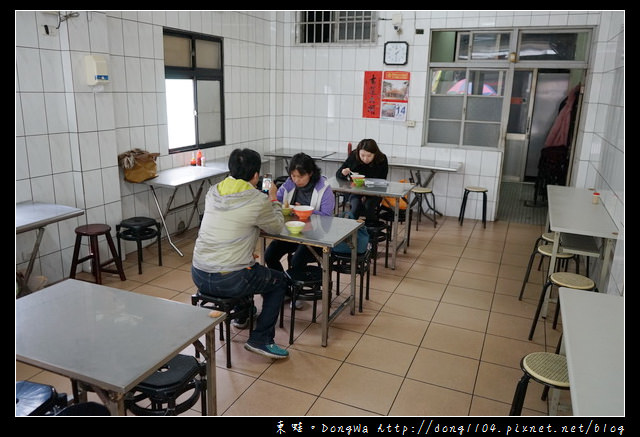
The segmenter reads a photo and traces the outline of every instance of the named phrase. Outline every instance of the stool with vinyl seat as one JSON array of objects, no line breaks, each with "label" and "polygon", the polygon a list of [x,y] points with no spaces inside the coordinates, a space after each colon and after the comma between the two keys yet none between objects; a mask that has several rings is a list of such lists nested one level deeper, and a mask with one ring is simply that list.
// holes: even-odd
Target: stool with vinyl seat
[{"label": "stool with vinyl seat", "polygon": [[110,416],[111,414],[109,410],[105,405],[95,402],[89,401],[70,405],[64,408],[55,415],[58,416]]},{"label": "stool with vinyl seat", "polygon": [[377,263],[379,252],[378,248],[380,243],[385,243],[385,267],[388,267],[389,244],[390,240],[391,232],[390,226],[386,222],[380,220],[373,222],[366,222],[365,226],[369,234],[371,247],[371,258],[373,261],[373,275],[376,276],[377,272]]},{"label": "stool with vinyl seat", "polygon": [[[164,365],[139,384],[125,396],[125,407],[135,415],[140,416],[173,416],[181,414],[191,408],[197,401],[199,397],[201,401],[202,415],[206,415],[206,363],[202,363],[192,356],[179,354]],[[178,397],[185,399],[178,403]],[[185,393],[190,393],[186,399],[184,397]]]},{"label": "stool with vinyl seat", "polygon": [[142,241],[154,238],[157,238],[159,266],[162,266],[161,233],[161,224],[154,219],[147,217],[138,216],[126,219],[116,225],[116,232],[118,252],[122,256],[120,240],[135,241],[137,245],[138,269],[139,274],[142,274],[142,264],[143,258]]},{"label": "stool with vinyl seat", "polygon": [[[427,214],[429,210],[433,210],[433,218],[426,216],[433,221],[434,229],[437,223],[436,219],[435,198],[434,194],[432,189],[428,187],[416,186],[412,190],[416,200],[412,203],[417,203],[418,207],[417,211],[416,230],[417,232],[419,224],[421,220],[421,216]],[[428,209],[424,211],[423,204],[423,197],[427,203]],[[430,203],[428,196],[432,197]]]},{"label": "stool with vinyl seat", "polygon": [[488,189],[484,187],[472,186],[466,186],[464,190],[463,198],[459,215],[459,222],[462,227],[468,197],[470,193],[481,193],[483,197],[482,220],[484,228],[486,228],[486,221],[487,199],[487,193]]},{"label": "stool with vinyl seat", "polygon": [[[552,254],[552,244],[545,244],[537,246],[531,255],[529,261],[519,296],[519,300],[522,300],[526,285],[529,279],[532,266],[536,255],[540,255],[541,259],[540,260],[541,264],[545,256],[546,257],[551,258]],[[573,259],[576,265],[576,273],[579,273],[579,259],[576,255],[559,251],[557,252],[556,259],[556,268],[560,263],[565,262],[565,272],[567,269],[569,260]]]},{"label": "stool with vinyl seat", "polygon": [[[366,277],[366,299],[369,300],[370,276],[371,254],[371,249],[368,248],[364,253],[357,254],[356,265],[356,274],[360,276],[359,295],[359,312],[363,312],[363,296],[365,288],[364,282]],[[331,270],[337,272],[336,281],[336,293],[339,293],[340,287],[340,274],[351,274],[351,254],[345,254],[332,252],[330,258]]]},{"label": "stool with vinyl seat", "polygon": [[542,399],[546,401],[547,387],[557,389],[565,390],[570,389],[566,358],[559,354],[547,352],[535,352],[527,355],[522,359],[520,365],[524,373],[517,385],[510,411],[510,416],[517,416],[521,415],[528,385],[531,379],[544,385],[545,389],[543,393]]},{"label": "stool with vinyl seat", "polygon": [[[317,302],[322,299],[322,267],[312,265],[308,265],[301,269],[290,269],[285,272],[290,280],[291,307],[290,320],[290,333],[289,344],[293,344],[294,340],[294,334],[296,303],[298,301],[309,301],[313,302],[312,317],[312,323],[316,323],[317,307]],[[280,327],[283,327],[284,301],[281,308]],[[323,312],[328,310],[323,308]]]},{"label": "stool with vinyl seat", "polygon": [[[91,259],[92,272],[97,284],[102,284],[102,272],[114,273],[119,275],[122,281],[126,280],[121,261],[110,233],[111,227],[105,224],[89,224],[80,226],[75,229],[76,238],[70,273],[70,278],[75,279],[78,264]],[[111,254],[111,258],[102,262],[100,259],[100,254],[98,240],[101,235],[105,237]],[[79,258],[79,254],[81,246],[82,237],[89,237],[89,253],[86,257]],[[104,267],[114,262],[116,267],[108,269]]]},{"label": "stool with vinyl seat", "polygon": [[15,416],[45,416],[54,415],[63,408],[67,406],[67,395],[64,393],[58,393],[54,387],[46,384],[42,384],[29,381],[16,381],[16,405]]},{"label": "stool with vinyl seat", "polygon": [[[544,303],[546,294],[549,288],[553,286],[560,287],[564,287],[579,290],[591,291],[595,290],[595,282],[588,277],[574,273],[566,272],[554,272],[549,277],[548,281],[543,285],[535,315],[533,320],[528,339],[532,340],[540,313]],[[559,300],[556,304],[556,308],[553,326],[554,330],[557,325],[557,320],[559,313],[559,307],[560,305]]]},{"label": "stool with vinyl seat", "polygon": [[254,312],[254,304],[253,295],[237,297],[216,297],[207,295],[202,293],[198,290],[191,298],[192,305],[199,306],[226,313],[226,317],[223,323],[220,324],[220,341],[224,341],[224,331],[226,328],[226,335],[227,339],[226,344],[226,367],[231,369],[231,321],[234,319],[245,319],[249,318],[249,331],[253,330]]}]

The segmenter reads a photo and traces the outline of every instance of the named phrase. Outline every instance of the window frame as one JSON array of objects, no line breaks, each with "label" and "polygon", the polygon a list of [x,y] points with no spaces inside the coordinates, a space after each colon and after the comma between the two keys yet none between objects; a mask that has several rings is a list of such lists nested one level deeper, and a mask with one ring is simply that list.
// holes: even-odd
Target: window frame
[{"label": "window frame", "polygon": [[[370,11],[358,10],[356,11],[299,11],[296,15],[296,42],[301,45],[320,44],[360,44],[375,43],[377,40],[377,11]],[[328,40],[320,40],[316,37],[311,41],[308,40],[308,26],[318,26],[322,27],[327,26],[329,30],[328,35]],[[341,37],[341,28],[346,27],[345,34],[355,34],[357,25],[361,25],[366,28],[367,23],[369,26],[369,38],[352,39]],[[312,12],[318,15],[325,15],[321,13],[329,13],[330,17],[327,21],[323,17],[318,20],[309,20],[308,14]],[[349,14],[362,14],[363,18],[368,12],[370,15],[368,19],[352,17]]]},{"label": "window frame", "polygon": [[[190,39],[191,61],[191,66],[187,67],[169,66],[165,64],[164,68],[165,76],[165,81],[168,79],[188,79],[193,81],[194,95],[195,144],[186,146],[175,147],[167,149],[169,154],[198,150],[222,146],[226,144],[225,125],[224,88],[224,55],[223,44],[224,40],[222,37],[180,30],[165,27],[163,30],[163,42],[165,35]],[[199,95],[198,94],[198,81],[204,81],[219,82],[220,92],[220,100],[219,104],[220,112],[220,139],[214,141],[200,142],[199,136],[200,132],[198,115],[197,111]],[[220,54],[220,69],[197,67],[196,50],[195,45],[197,40],[202,40],[215,42],[219,44]]]}]

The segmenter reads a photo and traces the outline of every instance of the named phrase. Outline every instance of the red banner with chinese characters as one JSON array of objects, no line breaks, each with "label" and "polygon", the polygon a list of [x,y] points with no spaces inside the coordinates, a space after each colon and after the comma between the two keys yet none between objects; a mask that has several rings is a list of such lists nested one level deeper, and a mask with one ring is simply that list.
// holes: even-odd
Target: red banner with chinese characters
[{"label": "red banner with chinese characters", "polygon": [[365,71],[363,97],[363,118],[379,118],[380,116],[381,90],[382,82],[382,71]]}]

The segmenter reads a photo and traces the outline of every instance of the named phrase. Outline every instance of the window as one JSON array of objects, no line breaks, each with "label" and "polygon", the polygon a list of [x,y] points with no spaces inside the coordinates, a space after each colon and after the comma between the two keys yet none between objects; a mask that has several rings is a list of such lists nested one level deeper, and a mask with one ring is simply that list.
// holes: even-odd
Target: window
[{"label": "window", "polygon": [[500,126],[506,70],[481,70],[477,69],[453,68],[443,69],[435,68],[431,70],[431,93],[428,117],[429,117],[428,142],[435,144],[449,144],[469,146],[494,147],[499,143]]},{"label": "window", "polygon": [[206,35],[187,33],[165,29],[163,34],[165,69],[165,78],[169,148],[170,153],[213,147],[224,144],[223,68],[222,55],[222,39]]},{"label": "window", "polygon": [[374,42],[376,37],[375,14],[373,11],[301,11],[299,14],[298,31],[298,43],[331,43],[338,42],[342,43],[355,42]]}]

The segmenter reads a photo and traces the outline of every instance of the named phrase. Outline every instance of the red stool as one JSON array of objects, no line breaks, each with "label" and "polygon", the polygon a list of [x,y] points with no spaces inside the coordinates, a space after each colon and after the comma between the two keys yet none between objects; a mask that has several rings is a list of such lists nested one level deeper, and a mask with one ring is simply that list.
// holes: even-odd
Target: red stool
[{"label": "red stool", "polygon": [[[71,268],[70,278],[75,279],[77,266],[78,264],[91,259],[92,272],[98,285],[102,283],[101,274],[103,272],[118,274],[123,282],[126,280],[121,261],[119,257],[110,233],[111,227],[105,224],[90,224],[81,226],[75,228],[76,238]],[[103,235],[106,237],[112,258],[108,259],[107,261],[101,262],[99,253],[98,238]],[[89,237],[90,243],[88,255],[82,258],[78,258],[81,244],[81,240],[83,236]],[[107,269],[103,267],[112,263],[115,263],[117,269]]]}]

